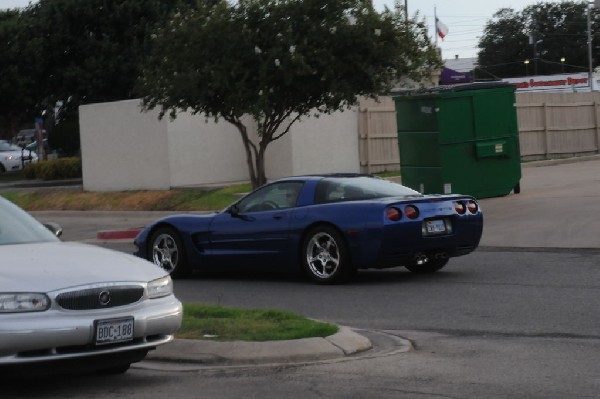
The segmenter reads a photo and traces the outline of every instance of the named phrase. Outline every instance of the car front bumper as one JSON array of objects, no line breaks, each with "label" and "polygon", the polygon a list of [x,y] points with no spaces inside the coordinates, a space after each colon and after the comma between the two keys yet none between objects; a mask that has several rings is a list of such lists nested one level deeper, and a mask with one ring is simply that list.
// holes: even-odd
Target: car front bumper
[{"label": "car front bumper", "polygon": [[[173,335],[180,327],[183,314],[182,303],[171,295],[163,298],[144,300],[134,305],[108,309],[81,311],[50,310],[38,313],[0,314],[0,365],[14,365],[82,358],[137,351],[147,351],[173,340]],[[95,345],[94,336],[94,322],[98,320],[115,319],[124,317],[134,317],[134,340],[108,345]]]}]

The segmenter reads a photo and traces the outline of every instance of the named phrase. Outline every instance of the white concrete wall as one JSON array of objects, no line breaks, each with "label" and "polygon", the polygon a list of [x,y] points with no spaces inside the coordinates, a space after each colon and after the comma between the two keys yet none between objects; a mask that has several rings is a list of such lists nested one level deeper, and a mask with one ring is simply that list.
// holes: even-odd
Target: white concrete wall
[{"label": "white concrete wall", "polygon": [[[234,125],[222,120],[217,123],[211,120],[207,121],[205,117],[183,113],[168,125],[169,145],[168,159],[171,173],[170,178],[171,186],[175,187],[246,181],[249,180],[245,151],[240,133]],[[252,124],[250,120],[246,125],[252,129]]]},{"label": "white concrete wall", "polygon": [[158,121],[158,110],[142,114],[139,99],[115,102],[85,105],[80,107],[80,122],[83,182],[84,191],[115,191],[145,189],[168,189],[170,185],[167,127],[168,118]]},{"label": "white concrete wall", "polygon": [[322,115],[318,118],[313,117],[304,119],[291,127],[291,143],[293,154],[292,175],[344,172],[349,173],[360,173],[358,119],[358,112],[356,107],[343,112],[339,112],[329,115]]},{"label": "white concrete wall", "polygon": [[[141,189],[167,189],[173,187],[219,184],[243,181],[249,181],[245,152],[240,134],[234,126],[223,120],[216,123],[211,120],[207,122],[205,117],[182,113],[173,122],[166,116],[162,121],[158,121],[158,111],[141,113],[139,99],[112,103],[92,104],[80,107],[81,147],[82,153],[84,189],[90,191],[115,191]],[[319,118],[306,118],[296,123],[287,135],[270,144],[266,151],[266,173],[269,180],[285,176],[306,174],[360,171],[357,109],[353,109],[331,115],[323,115]],[[249,134],[256,139],[256,124],[248,118]]]}]

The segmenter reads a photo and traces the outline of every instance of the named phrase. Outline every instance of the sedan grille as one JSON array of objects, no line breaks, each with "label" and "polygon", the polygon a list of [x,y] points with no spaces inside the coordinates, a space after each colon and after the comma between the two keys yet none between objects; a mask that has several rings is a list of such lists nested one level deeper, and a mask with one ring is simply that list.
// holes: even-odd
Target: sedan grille
[{"label": "sedan grille", "polygon": [[144,291],[143,287],[110,287],[87,289],[62,293],[57,296],[56,300],[59,306],[65,309],[72,310],[78,310],[99,309],[116,307],[131,304],[140,300]]}]

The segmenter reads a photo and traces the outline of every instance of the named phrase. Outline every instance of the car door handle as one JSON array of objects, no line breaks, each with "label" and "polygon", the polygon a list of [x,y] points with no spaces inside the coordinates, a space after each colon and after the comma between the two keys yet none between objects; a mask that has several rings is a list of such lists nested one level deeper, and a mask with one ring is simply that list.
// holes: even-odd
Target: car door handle
[{"label": "car door handle", "polygon": [[285,216],[285,214],[281,213],[279,214],[277,214],[273,215],[273,219],[279,220],[284,218]]}]

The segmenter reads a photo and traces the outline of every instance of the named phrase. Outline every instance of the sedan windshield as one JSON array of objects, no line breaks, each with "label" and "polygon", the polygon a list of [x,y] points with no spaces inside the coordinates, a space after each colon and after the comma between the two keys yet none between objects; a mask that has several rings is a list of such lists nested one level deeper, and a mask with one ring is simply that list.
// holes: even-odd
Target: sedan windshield
[{"label": "sedan windshield", "polygon": [[50,242],[59,241],[57,237],[51,232],[46,227],[31,216],[4,198],[0,197],[0,245],[17,244],[41,242]]},{"label": "sedan windshield", "polygon": [[353,200],[360,200],[389,197],[421,196],[420,193],[407,187],[401,185],[384,179],[366,176],[356,176],[352,177],[331,177],[325,178],[318,183],[315,194],[315,203],[322,203]]}]

